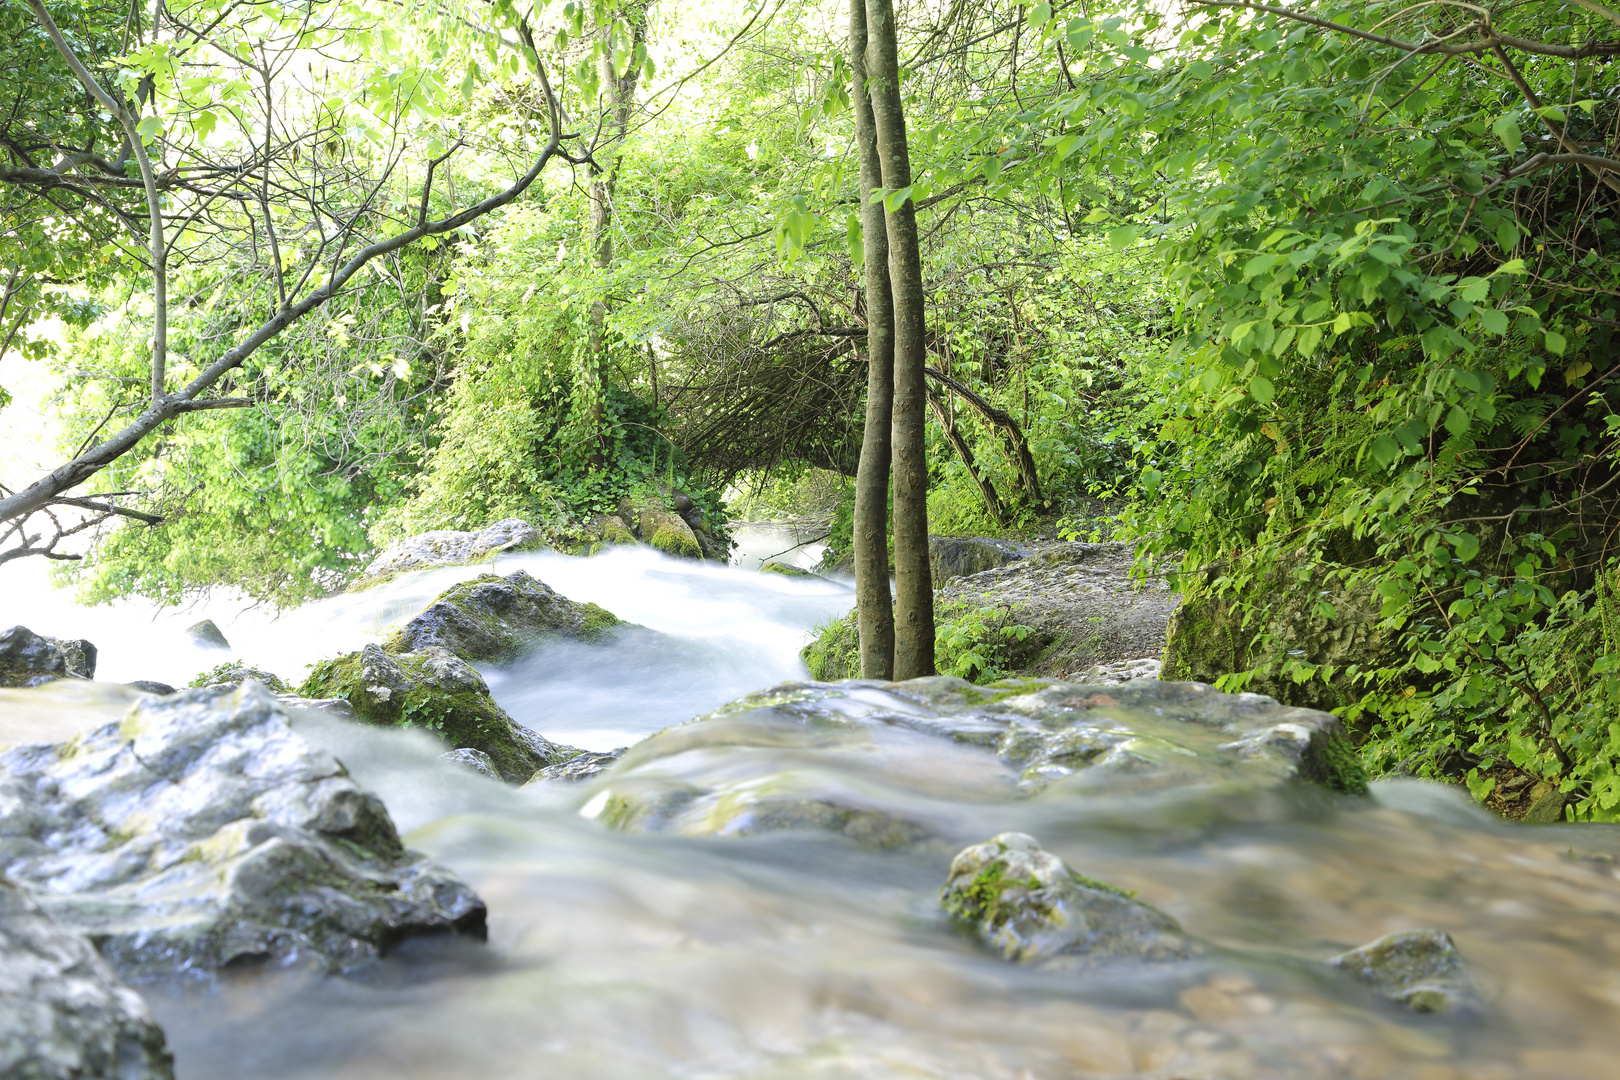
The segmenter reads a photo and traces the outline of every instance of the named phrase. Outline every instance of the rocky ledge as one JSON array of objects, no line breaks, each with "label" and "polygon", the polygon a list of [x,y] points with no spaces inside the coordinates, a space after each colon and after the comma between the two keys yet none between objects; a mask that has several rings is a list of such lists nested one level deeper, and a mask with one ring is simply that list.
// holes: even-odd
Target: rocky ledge
[{"label": "rocky ledge", "polygon": [[513,518],[499,521],[483,529],[474,531],[437,530],[420,534],[391,546],[376,556],[359,579],[350,587],[351,591],[367,588],[402,574],[440,566],[475,564],[486,561],[503,552],[529,549],[543,546],[542,535],[524,520]]},{"label": "rocky ledge", "polygon": [[914,842],[938,833],[938,826],[913,810],[843,784],[818,768],[819,761],[836,759],[877,772],[927,756],[935,739],[993,756],[991,780],[1030,795],[1056,783],[1107,796],[1262,790],[1302,781],[1349,793],[1365,792],[1364,776],[1336,716],[1283,706],[1259,695],[1226,694],[1202,684],[1137,679],[1109,687],[1051,680],[1009,680],[982,688],[949,676],[898,682],[786,683],[654,736],[628,750],[584,811],[619,829],[692,835],[733,835],[790,829],[839,832],[876,847]]},{"label": "rocky ledge", "polygon": [[204,688],[137,702],[123,720],[61,745],[31,744],[0,753],[0,869],[69,930],[83,933],[118,970],[134,977],[211,971],[245,963],[299,961],[339,970],[370,962],[409,936],[434,933],[484,934],[485,906],[468,886],[424,857],[404,849],[382,802],[356,784],[337,760],[292,732],[282,705],[251,681],[236,689]]}]

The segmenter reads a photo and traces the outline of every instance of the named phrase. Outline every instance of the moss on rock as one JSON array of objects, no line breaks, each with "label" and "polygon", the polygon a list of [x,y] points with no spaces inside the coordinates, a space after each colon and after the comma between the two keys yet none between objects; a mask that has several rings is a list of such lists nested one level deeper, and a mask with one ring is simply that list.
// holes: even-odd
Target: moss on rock
[{"label": "moss on rock", "polygon": [[563,639],[590,642],[598,640],[622,623],[600,606],[570,601],[521,569],[508,576],[484,575],[449,588],[384,643],[389,652],[403,654],[433,647],[443,648],[470,662],[508,662],[546,640]]},{"label": "moss on rock", "polygon": [[423,728],[442,738],[451,749],[473,749],[487,755],[497,773],[508,782],[526,783],[537,771],[567,759],[573,752],[521,727],[496,704],[481,676],[456,656],[435,646],[418,652],[391,655],[373,643],[362,650],[318,663],[297,692],[303,697],[347,699],[358,717],[373,724]]}]

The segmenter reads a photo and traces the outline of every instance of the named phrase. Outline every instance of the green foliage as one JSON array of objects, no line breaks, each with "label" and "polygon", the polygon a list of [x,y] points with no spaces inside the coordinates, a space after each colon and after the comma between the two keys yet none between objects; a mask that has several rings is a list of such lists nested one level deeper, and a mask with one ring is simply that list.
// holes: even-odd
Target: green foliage
[{"label": "green foliage", "polygon": [[1016,613],[1007,607],[991,605],[976,607],[963,605],[953,610],[947,609],[938,613],[936,626],[935,665],[939,673],[957,676],[981,685],[988,684],[1015,672],[1017,668],[1017,647],[1034,632],[1032,627],[1011,621]]}]

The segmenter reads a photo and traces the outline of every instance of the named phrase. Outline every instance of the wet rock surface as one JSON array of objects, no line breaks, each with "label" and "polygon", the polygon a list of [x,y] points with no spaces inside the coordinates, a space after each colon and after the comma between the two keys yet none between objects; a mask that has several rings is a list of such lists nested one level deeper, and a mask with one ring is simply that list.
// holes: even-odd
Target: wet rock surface
[{"label": "wet rock surface", "polygon": [[941,893],[941,903],[950,914],[1006,959],[1027,963],[1061,961],[1067,964],[1119,963],[1127,961],[1154,963],[1192,959],[1202,954],[1200,946],[1183,936],[1174,919],[1112,887],[1077,874],[1026,834],[1010,832],[964,850],[953,859],[948,880]]},{"label": "wet rock surface", "polygon": [[52,920],[24,890],[0,876],[0,1075],[11,1080],[172,1080],[172,1060],[163,1035],[140,995],[123,984],[87,939]]},{"label": "wet rock surface", "polygon": [[249,682],[237,689],[207,688],[138,701],[123,719],[61,745],[21,745],[0,756],[0,867],[67,928],[85,934],[119,971],[136,976],[215,971],[239,963],[293,961],[341,970],[371,961],[408,936],[455,931],[483,937],[485,906],[465,884],[428,860],[405,850],[382,803],[350,779],[341,764],[291,731],[283,706],[262,687]]},{"label": "wet rock surface", "polygon": [[527,522],[514,518],[502,520],[478,531],[436,530],[409,538],[387,548],[375,558],[351,590],[365,588],[400,574],[440,566],[473,564],[489,560],[500,552],[520,550],[541,546],[544,538]]},{"label": "wet rock surface", "polygon": [[725,563],[729,561],[731,544],[725,530],[725,522],[710,522],[688,494],[670,486],[660,484],[658,489],[623,499],[613,513],[598,515],[564,545],[580,555],[591,555],[614,545],[646,545],[671,556]]},{"label": "wet rock surface", "polygon": [[31,687],[59,678],[93,679],[97,662],[97,649],[91,642],[80,639],[59,639],[37,634],[20,624],[0,633],[0,687]]},{"label": "wet rock surface", "polygon": [[440,760],[470,770],[493,780],[500,780],[501,777],[489,756],[481,751],[469,748],[463,748],[447,752],[440,756]]},{"label": "wet rock surface", "polygon": [[436,647],[447,650],[467,662],[508,662],[547,639],[567,639],[589,642],[599,640],[621,622],[599,605],[571,601],[521,569],[505,577],[487,575],[459,584],[444,592],[385,643],[390,652],[414,652]]},{"label": "wet rock surface", "polygon": [[610,767],[624,755],[626,748],[621,748],[611,751],[574,751],[572,755],[540,770],[533,775],[531,782],[553,781],[576,782],[594,778]]},{"label": "wet rock surface", "polygon": [[213,619],[204,619],[186,628],[185,632],[192,642],[201,647],[226,650],[231,648],[230,643]]},{"label": "wet rock surface", "polygon": [[140,995],[121,982],[89,941],[52,919],[17,885],[0,877],[0,1076],[22,1080],[85,1080],[94,1076],[115,1080],[169,1080],[175,1075],[164,1037]]},{"label": "wet rock surface", "polygon": [[566,760],[577,751],[551,742],[516,722],[495,702],[482,675],[454,653],[436,646],[395,654],[372,642],[359,651],[318,663],[298,691],[306,698],[346,701],[358,719],[374,724],[423,727],[439,736],[455,751],[475,751],[501,779],[522,784],[539,770]]},{"label": "wet rock surface", "polygon": [[212,686],[234,688],[249,680],[259,682],[277,694],[288,694],[292,689],[284,680],[272,672],[237,661],[233,661],[218,666],[200,675],[192,682],[192,686]]},{"label": "wet rock surface", "polygon": [[[631,748],[584,811],[615,829],[710,836],[789,830],[831,831],[883,848],[954,832],[956,822],[971,819],[960,803],[987,793],[1034,794],[1056,783],[1097,795],[1262,790],[1302,780],[1348,791],[1364,790],[1364,782],[1337,717],[1288,707],[1257,695],[1227,695],[1202,684],[1175,684],[1143,679],[1108,687],[1044,680],[1009,680],[984,688],[948,676],[901,682],[788,683],[753,695],[684,725],[660,733]],[[958,796],[932,783],[929,798],[956,798],[959,805],[901,804],[873,796],[846,778],[854,770],[893,774],[928,766],[930,754],[967,754],[948,763],[951,771],[983,770]]]},{"label": "wet rock surface", "polygon": [[1482,1007],[1472,980],[1450,936],[1437,930],[1410,930],[1389,935],[1326,961],[1330,968],[1362,984],[1400,1006],[1417,1013],[1476,1012]]}]

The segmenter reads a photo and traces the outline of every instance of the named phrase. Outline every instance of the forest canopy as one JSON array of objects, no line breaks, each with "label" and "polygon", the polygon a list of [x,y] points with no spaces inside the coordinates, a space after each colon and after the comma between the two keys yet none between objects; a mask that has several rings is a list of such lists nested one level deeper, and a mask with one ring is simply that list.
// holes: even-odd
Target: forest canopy
[{"label": "forest canopy", "polygon": [[[921,0],[895,5],[911,184],[873,197],[916,209],[926,317],[928,518],[934,531],[991,534],[1035,528],[1136,540],[1143,570],[1167,573],[1184,598],[1166,670],[1342,713],[1373,770],[1463,776],[1485,798],[1501,761],[1560,783],[1584,818],[1620,815],[1614,472],[1616,282],[1620,12],[1595,0],[1470,3],[1021,3]],[[92,523],[99,538],[67,571],[88,598],[184,596],[227,584],[283,605],[342,588],[380,545],[412,532],[523,516],[562,537],[640,486],[677,484],[718,515],[724,494],[780,487],[811,471],[853,479],[861,451],[869,317],[847,10],[814,0],[379,3],[375,0],[144,5],[32,0],[0,9],[0,350],[22,355],[54,388],[71,459],[146,415],[305,302],[315,300],[83,479],[7,520],[1,558]],[[42,10],[120,108],[94,100],[46,30]]]}]

